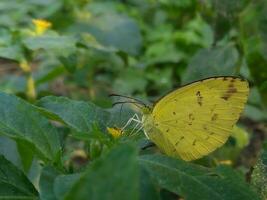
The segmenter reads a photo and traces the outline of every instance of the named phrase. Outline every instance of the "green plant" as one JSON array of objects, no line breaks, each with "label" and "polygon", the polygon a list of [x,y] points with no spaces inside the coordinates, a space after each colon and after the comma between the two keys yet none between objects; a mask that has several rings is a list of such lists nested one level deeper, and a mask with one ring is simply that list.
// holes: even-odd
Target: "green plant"
[{"label": "green plant", "polygon": [[[68,199],[171,199],[266,199],[266,146],[262,145],[266,137],[266,98],[267,62],[266,51],[267,37],[266,32],[267,4],[264,0],[254,1],[245,0],[239,1],[221,0],[207,1],[185,0],[180,1],[164,0],[128,0],[124,1],[84,0],[32,0],[1,0],[0,5],[0,145],[0,199],[30,199],[53,200]],[[217,151],[195,162],[186,162],[168,157],[158,152],[157,147],[143,149],[149,142],[141,132],[135,137],[126,136],[115,138],[108,132],[107,127],[123,127],[135,111],[130,107],[112,107],[112,99],[107,95],[114,92],[139,98],[146,102],[152,102],[168,91],[179,86],[199,79],[219,75],[233,75],[245,77],[250,83],[251,91],[247,105],[241,119],[227,143]]]}]

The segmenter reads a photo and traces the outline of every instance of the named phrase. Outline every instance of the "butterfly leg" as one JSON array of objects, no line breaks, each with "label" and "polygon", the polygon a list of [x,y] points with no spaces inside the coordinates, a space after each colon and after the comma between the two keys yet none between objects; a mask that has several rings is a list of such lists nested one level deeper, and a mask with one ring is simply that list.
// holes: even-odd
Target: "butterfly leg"
[{"label": "butterfly leg", "polygon": [[141,124],[139,122],[133,130],[132,130],[130,134],[132,135],[130,136],[132,136],[136,135],[139,131],[143,129],[143,125],[141,125],[136,131],[136,128],[139,127],[137,126]]},{"label": "butterfly leg", "polygon": [[130,118],[124,126],[123,125],[122,131],[125,130],[125,129],[128,125],[132,123],[132,121],[137,122],[139,124],[141,122],[137,114],[136,113],[133,115],[134,116]]},{"label": "butterfly leg", "polygon": [[[141,125],[138,130],[133,133],[132,136],[133,136],[139,132],[139,131],[143,129],[144,119],[143,117],[141,121],[140,119],[137,115],[137,120],[139,121],[136,121],[137,123],[136,127],[141,124]],[[150,139],[144,129],[143,131],[147,139]],[[132,129],[134,130],[137,128]]]},{"label": "butterfly leg", "polygon": [[[131,136],[133,134],[134,135],[140,131],[143,127],[142,123],[139,119],[139,118],[135,121],[136,123],[136,124],[130,133]],[[136,130],[137,128],[139,129],[137,131]],[[141,126],[139,128],[137,127],[139,126]]]}]

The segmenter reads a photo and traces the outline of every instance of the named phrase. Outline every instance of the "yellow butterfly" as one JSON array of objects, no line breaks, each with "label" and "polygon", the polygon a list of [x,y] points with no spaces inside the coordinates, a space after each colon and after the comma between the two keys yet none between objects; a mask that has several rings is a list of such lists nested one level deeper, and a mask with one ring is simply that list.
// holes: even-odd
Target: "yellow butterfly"
[{"label": "yellow butterfly", "polygon": [[210,153],[224,144],[230,135],[234,126],[239,118],[247,100],[249,92],[249,86],[247,81],[236,77],[227,76],[223,77],[214,77],[201,80],[188,84],[173,91],[162,97],[152,106],[142,106],[143,115],[142,120],[133,120],[141,123],[147,137],[151,140],[166,154],[173,157],[179,157],[184,160],[188,161],[200,158]]}]

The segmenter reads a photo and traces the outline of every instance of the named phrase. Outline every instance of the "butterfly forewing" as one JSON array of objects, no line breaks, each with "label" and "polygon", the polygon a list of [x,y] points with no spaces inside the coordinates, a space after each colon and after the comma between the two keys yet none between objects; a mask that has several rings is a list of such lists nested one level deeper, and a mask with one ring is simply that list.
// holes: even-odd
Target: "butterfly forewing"
[{"label": "butterfly forewing", "polygon": [[[242,111],[247,100],[249,90],[248,83],[240,78],[232,77],[216,77],[198,81],[180,88],[168,94],[159,100],[155,105],[152,112],[153,126],[162,133],[153,135],[153,131],[148,131],[149,137],[167,154],[173,156],[178,156],[185,160],[193,160],[208,154],[225,143],[229,136]],[[166,149],[166,142],[170,147]]]}]

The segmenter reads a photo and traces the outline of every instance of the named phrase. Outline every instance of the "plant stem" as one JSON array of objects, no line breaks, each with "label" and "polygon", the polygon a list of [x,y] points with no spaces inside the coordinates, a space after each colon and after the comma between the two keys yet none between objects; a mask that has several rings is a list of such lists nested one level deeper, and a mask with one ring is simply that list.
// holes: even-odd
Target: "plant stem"
[{"label": "plant stem", "polygon": [[26,95],[29,100],[35,100],[36,98],[36,88],[34,80],[32,74],[32,70],[27,60],[22,60],[20,63],[20,67],[24,73],[26,77],[27,82],[26,87]]}]

